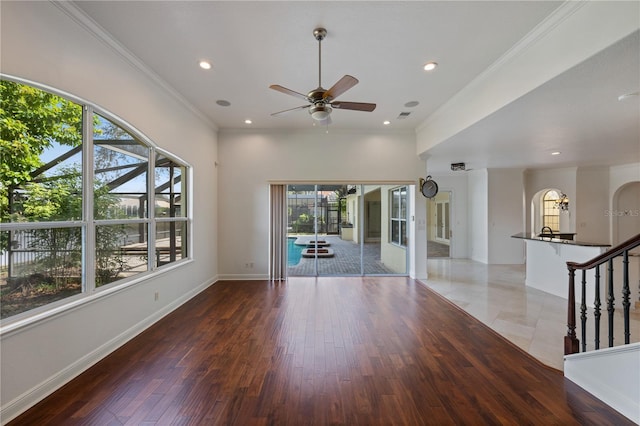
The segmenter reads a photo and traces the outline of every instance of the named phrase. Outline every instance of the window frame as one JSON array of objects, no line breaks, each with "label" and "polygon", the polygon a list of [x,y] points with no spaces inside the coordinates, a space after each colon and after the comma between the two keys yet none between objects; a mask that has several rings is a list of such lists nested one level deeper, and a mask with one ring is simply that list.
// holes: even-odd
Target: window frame
[{"label": "window frame", "polygon": [[[2,222],[2,231],[32,230],[73,227],[81,229],[82,236],[81,253],[82,258],[81,283],[81,292],[4,318],[0,319],[0,335],[4,335],[40,320],[65,312],[74,307],[122,290],[193,261],[192,254],[192,246],[193,224],[191,212],[192,198],[192,180],[193,168],[188,162],[159,147],[142,132],[123,119],[91,102],[58,89],[22,78],[0,73],[0,79],[35,88],[65,99],[82,106],[82,220],[25,222]],[[118,126],[148,148],[149,158],[147,166],[147,196],[148,210],[145,218],[113,219],[94,219],[93,179],[94,175],[94,157],[93,114],[97,114]],[[145,271],[96,287],[96,244],[95,239],[97,226],[141,223],[147,225],[147,267]],[[178,217],[156,217],[151,210],[155,204],[155,159],[160,155],[180,165],[184,171],[182,178],[184,190],[182,197],[184,213]],[[156,222],[175,222],[186,229],[186,240],[182,246],[185,252],[181,258],[166,264],[158,265],[155,260],[156,242]]]},{"label": "window frame", "polygon": [[[543,227],[550,227],[553,232],[560,232],[560,212],[557,206],[557,200],[559,199],[559,195],[558,191],[554,189],[549,190],[545,191],[541,198],[542,226]],[[555,198],[547,198],[548,194],[550,196],[554,195],[550,193],[555,193]],[[554,214],[550,214],[547,212],[554,212]],[[550,218],[553,218],[553,221],[549,221]]]},{"label": "window frame", "polygon": [[[389,196],[390,200],[389,205],[389,243],[398,247],[407,248],[407,230],[408,196],[408,186],[404,186],[397,187],[389,190]],[[394,223],[397,223],[398,235],[398,240],[394,240],[393,231],[394,227]],[[394,211],[395,194],[398,193],[398,200],[397,211]],[[401,214],[404,207],[404,216]]]}]

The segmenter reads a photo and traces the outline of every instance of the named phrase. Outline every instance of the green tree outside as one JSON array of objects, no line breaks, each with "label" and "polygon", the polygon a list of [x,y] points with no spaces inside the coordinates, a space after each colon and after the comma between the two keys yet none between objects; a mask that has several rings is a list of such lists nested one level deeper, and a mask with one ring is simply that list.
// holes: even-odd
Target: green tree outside
[{"label": "green tree outside", "polygon": [[[4,223],[82,220],[82,172],[80,164],[60,165],[44,170],[43,154],[49,149],[57,147],[68,147],[68,151],[81,147],[83,140],[83,107],[64,98],[24,84],[3,80],[0,85],[0,221]],[[35,250],[33,263],[19,265],[11,278],[7,276],[7,271],[1,271],[5,282],[1,288],[2,300],[2,318],[61,298],[68,294],[72,283],[74,293],[80,291],[80,281],[82,234],[79,228],[66,228],[38,229],[21,232],[29,234],[23,249]],[[112,226],[96,242],[96,262],[98,285],[113,281],[122,270],[124,261],[117,250],[125,232],[125,226]],[[110,192],[107,183],[96,180],[94,184],[94,208],[100,211],[116,210],[120,198]],[[94,135],[115,136],[120,129],[108,121],[106,127],[96,114],[93,118]],[[17,241],[10,242],[11,232],[2,232],[0,239],[0,253],[16,248]],[[13,306],[16,298],[9,298],[19,291],[24,299],[35,300],[27,307]],[[11,311],[5,312],[5,305],[11,305]],[[110,159],[95,159],[104,162]]]},{"label": "green tree outside", "polygon": [[[71,147],[81,146],[82,142],[82,107],[68,100],[33,87],[5,80],[0,82],[0,156],[2,160],[0,164],[0,219],[4,222],[9,220],[9,189],[33,181],[33,172],[44,165],[40,156],[55,143]],[[46,220],[55,214],[56,206],[39,197],[37,199],[39,206],[24,206],[30,213],[23,219]],[[31,186],[30,189],[36,196],[39,188]],[[52,199],[55,199],[55,194],[51,193]],[[45,217],[37,216],[44,213]]]}]

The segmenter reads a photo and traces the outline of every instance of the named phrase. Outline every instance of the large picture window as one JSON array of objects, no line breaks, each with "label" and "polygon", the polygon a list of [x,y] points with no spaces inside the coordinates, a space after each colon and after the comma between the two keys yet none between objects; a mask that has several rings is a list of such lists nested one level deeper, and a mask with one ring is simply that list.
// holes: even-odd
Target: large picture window
[{"label": "large picture window", "polygon": [[130,282],[133,277],[153,271],[164,265],[187,258],[188,218],[186,208],[188,166],[155,146],[140,135],[128,129],[107,113],[89,105],[4,77],[0,83],[0,146],[2,150],[0,173],[0,218],[3,226],[0,235],[0,320],[37,309],[41,311],[65,298],[89,295],[107,285],[114,286]]},{"label": "large picture window", "polygon": [[405,247],[407,244],[406,234],[407,236],[407,224],[406,220],[407,210],[407,187],[402,187],[391,190],[390,232],[390,239],[391,243]]}]

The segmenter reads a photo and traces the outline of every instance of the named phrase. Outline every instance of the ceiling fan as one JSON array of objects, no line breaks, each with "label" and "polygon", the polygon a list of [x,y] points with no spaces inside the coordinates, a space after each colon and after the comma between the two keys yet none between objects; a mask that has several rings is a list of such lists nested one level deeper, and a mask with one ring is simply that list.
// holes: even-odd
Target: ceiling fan
[{"label": "ceiling fan", "polygon": [[297,110],[308,109],[313,119],[324,124],[329,124],[332,109],[341,109],[372,112],[376,107],[376,104],[370,103],[335,101],[336,98],[358,83],[357,79],[349,75],[345,75],[328,90],[322,88],[321,81],[321,44],[327,33],[326,29],[322,28],[316,28],[313,32],[315,38],[318,42],[319,60],[318,75],[318,87],[312,90],[305,95],[279,85],[271,85],[270,88],[277,91],[302,99],[306,100],[309,104],[277,112],[270,114],[273,116],[287,112]]}]

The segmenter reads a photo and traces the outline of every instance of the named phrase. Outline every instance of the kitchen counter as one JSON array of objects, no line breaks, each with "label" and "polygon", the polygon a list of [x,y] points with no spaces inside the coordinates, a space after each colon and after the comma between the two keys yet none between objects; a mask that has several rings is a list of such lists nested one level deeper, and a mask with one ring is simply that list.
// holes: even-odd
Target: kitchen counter
[{"label": "kitchen counter", "polygon": [[[525,285],[565,298],[568,298],[568,270],[566,265],[568,261],[583,263],[605,252],[610,245],[556,238],[541,237],[536,234],[526,233],[512,234],[512,238],[524,239],[526,248],[526,268]],[[592,270],[587,272],[586,276],[588,284],[595,282],[595,274]],[[580,300],[581,294],[581,286],[576,285],[576,300]]]},{"label": "kitchen counter", "polygon": [[567,244],[580,246],[591,247],[610,247],[610,244],[606,244],[598,243],[577,241],[572,239],[562,238],[560,237],[567,235],[575,235],[577,234],[561,233],[557,234],[559,238],[542,237],[537,234],[529,233],[520,233],[512,235],[512,238],[517,238],[535,241],[541,241],[546,242]]}]

